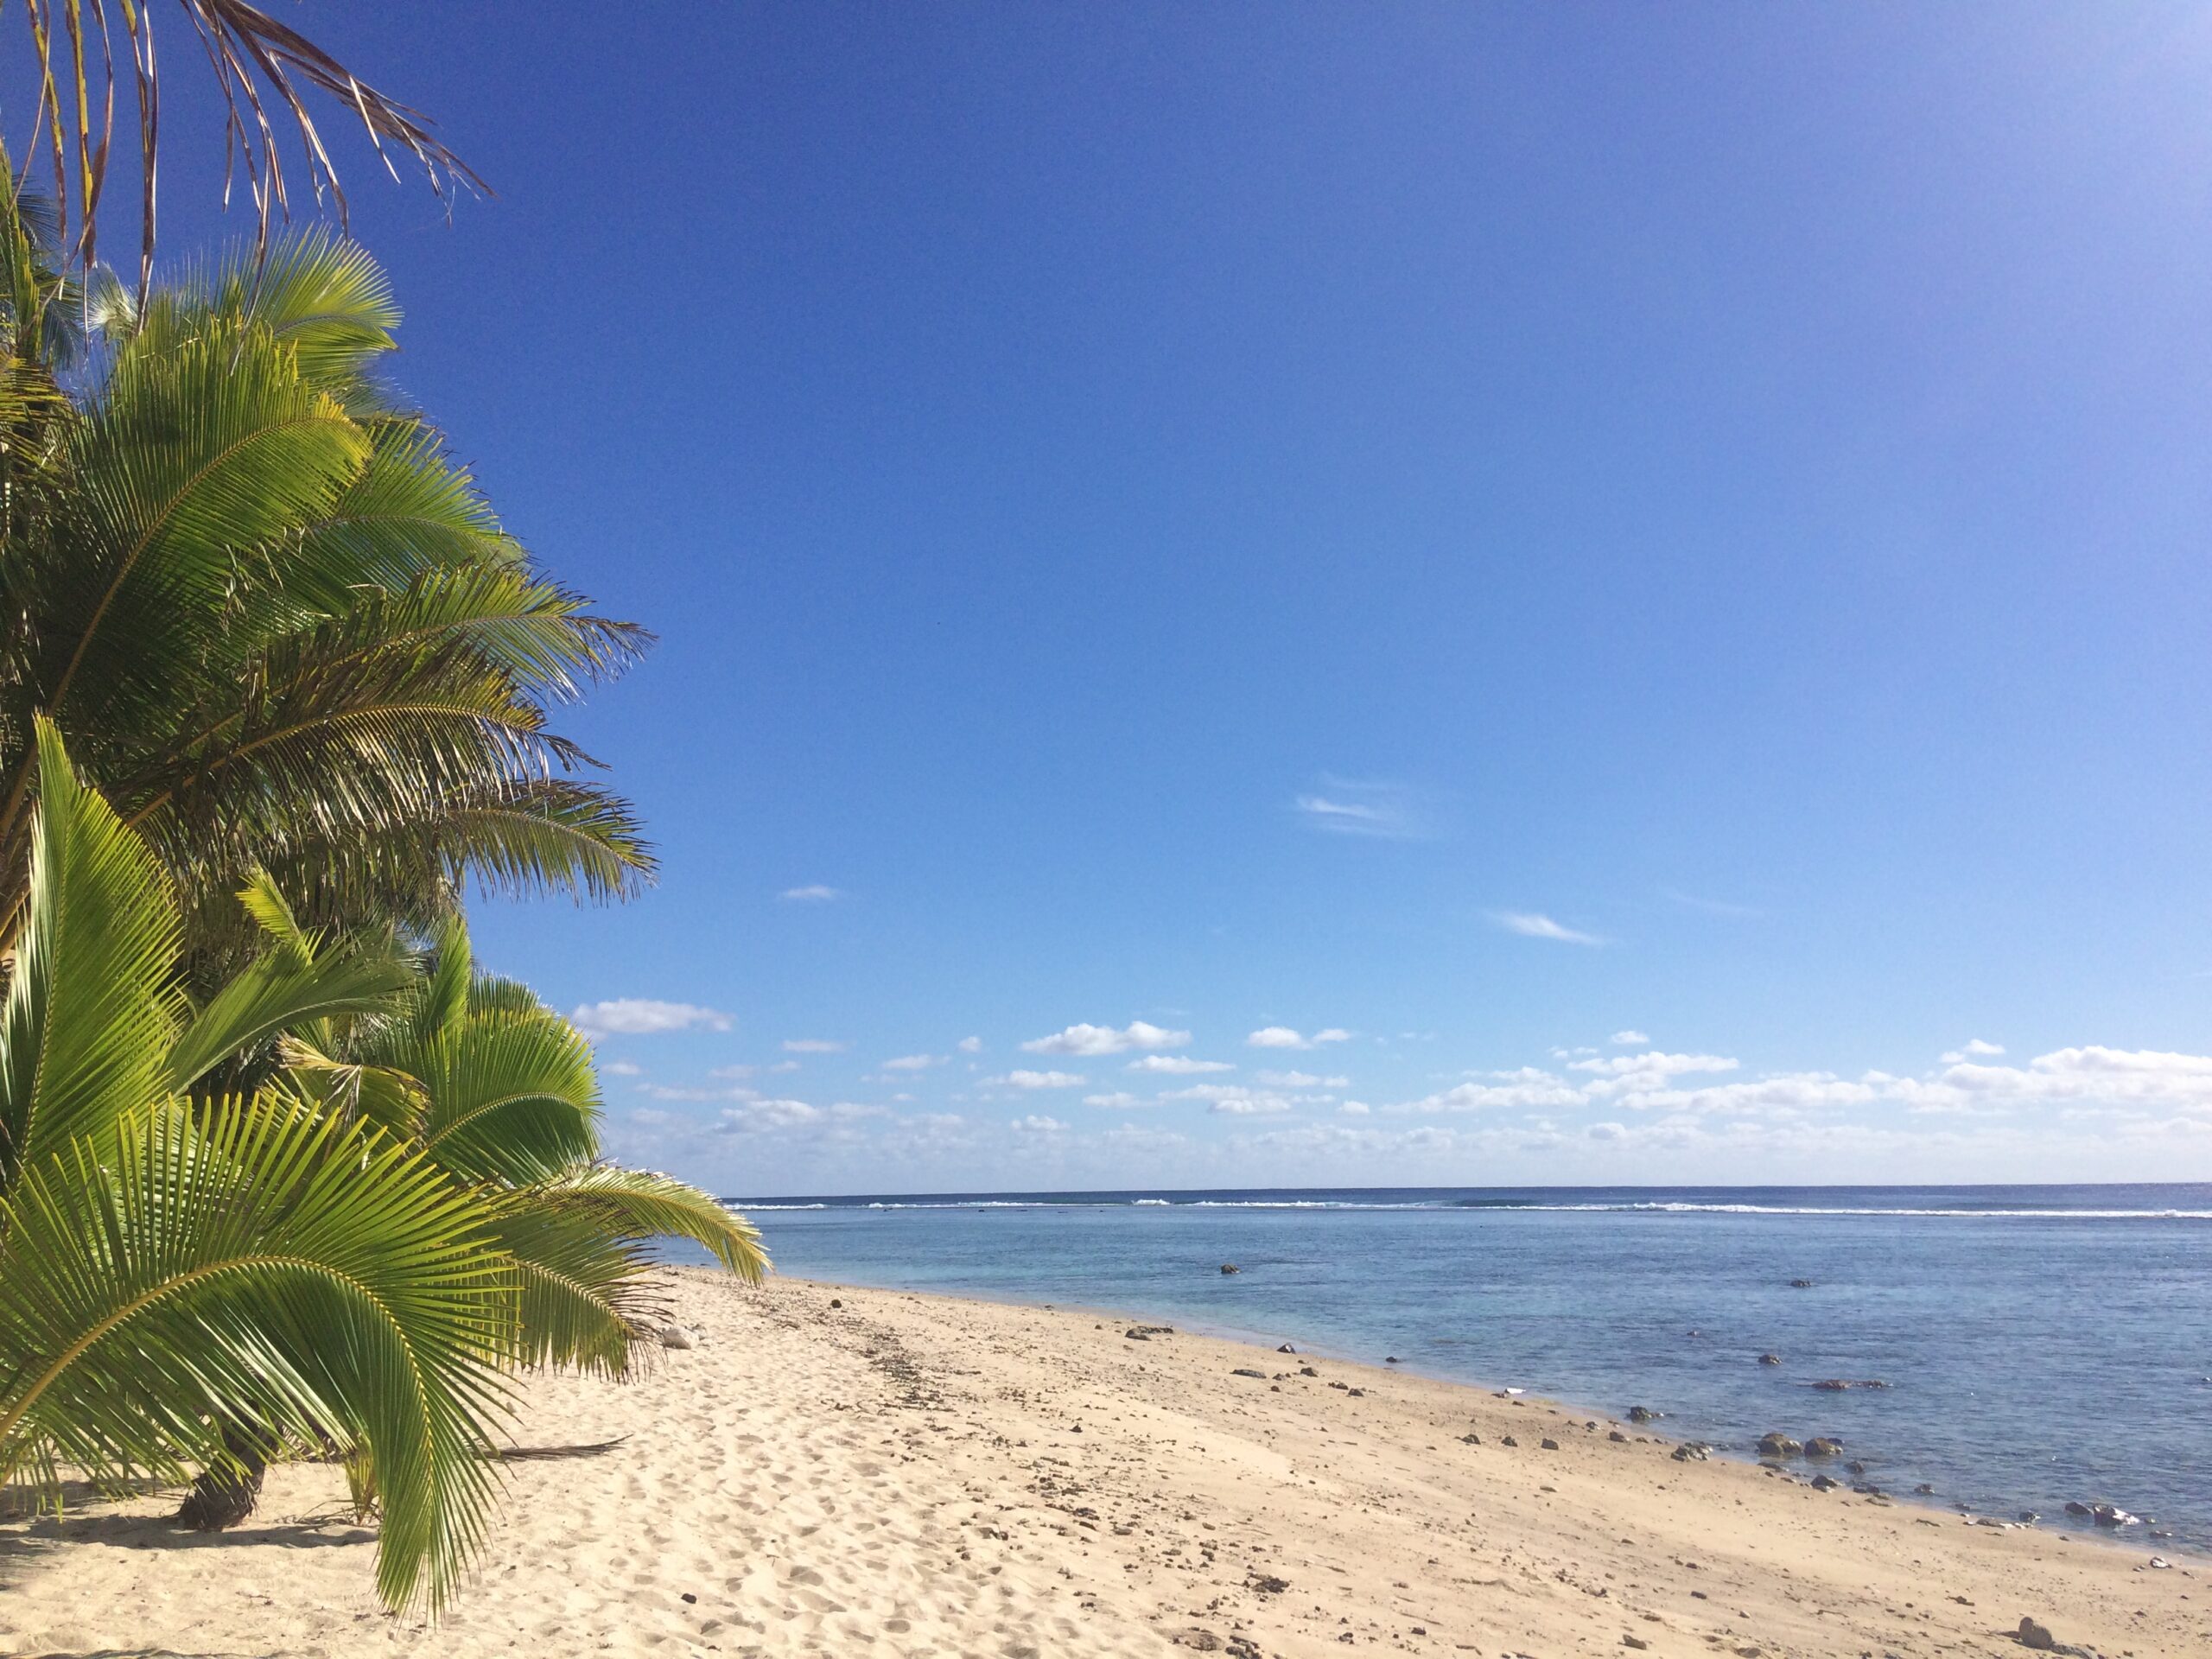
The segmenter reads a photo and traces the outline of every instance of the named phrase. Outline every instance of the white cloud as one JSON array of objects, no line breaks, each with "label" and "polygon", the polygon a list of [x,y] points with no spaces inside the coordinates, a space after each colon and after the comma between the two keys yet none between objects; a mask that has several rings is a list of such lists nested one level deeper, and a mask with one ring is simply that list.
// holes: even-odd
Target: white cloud
[{"label": "white cloud", "polygon": [[1375,838],[1404,840],[1423,838],[1431,833],[1414,792],[1402,785],[1382,782],[1363,782],[1324,775],[1317,791],[1296,796],[1293,808],[1307,826],[1325,833]]},{"label": "white cloud", "polygon": [[987,1079],[988,1083],[1028,1090],[1058,1089],[1081,1086],[1088,1080],[1082,1075],[1057,1071],[1038,1071],[1016,1069],[1001,1077]]},{"label": "white cloud", "polygon": [[922,1053],[899,1057],[880,1062],[882,1069],[887,1071],[919,1071],[945,1062],[947,1057]]},{"label": "white cloud", "polygon": [[957,1046],[959,1052],[972,1055],[982,1052],[984,1046],[982,1040],[978,1036],[969,1036],[960,1039]]},{"label": "white cloud", "polygon": [[1083,1096],[1083,1103],[1088,1106],[1112,1109],[1128,1109],[1156,1103],[1147,1102],[1135,1095],[1123,1090]]},{"label": "white cloud", "polygon": [[781,1074],[792,1072],[801,1069],[801,1063],[795,1059],[786,1059],[772,1065],[765,1069],[770,1072]]},{"label": "white cloud", "polygon": [[1533,912],[1501,912],[1495,918],[1499,925],[1512,932],[1524,937],[1589,946],[1599,946],[1606,942],[1599,936],[1567,927],[1544,914]]},{"label": "white cloud", "polygon": [[812,1126],[823,1122],[828,1115],[808,1103],[792,1099],[760,1099],[723,1109],[718,1124],[722,1132],[743,1134],[772,1132]]},{"label": "white cloud", "polygon": [[1990,1043],[1978,1038],[1971,1039],[1958,1049],[1941,1055],[1941,1061],[1947,1065],[1962,1064],[1970,1058],[2000,1056],[2005,1052],[2004,1046]]},{"label": "white cloud", "polygon": [[1350,1079],[1346,1077],[1325,1077],[1298,1071],[1262,1071],[1255,1074],[1257,1081],[1265,1084],[1284,1088],[1309,1088],[1338,1089],[1349,1086]]},{"label": "white cloud", "polygon": [[1343,1115],[1365,1116],[1371,1113],[1371,1108],[1368,1103],[1354,1100],[1347,1100],[1341,1103],[1337,1109]]},{"label": "white cloud", "polygon": [[834,1054],[844,1052],[850,1045],[842,1041],[816,1039],[791,1039],[783,1040],[782,1048],[786,1053]]},{"label": "white cloud", "polygon": [[1592,1096],[1605,1096],[1661,1086],[1675,1077],[1732,1071],[1738,1069],[1738,1062],[1732,1058],[1706,1054],[1675,1054],[1653,1051],[1640,1054],[1580,1059],[1571,1062],[1568,1070],[1597,1074],[1602,1080],[1586,1087]]},{"label": "white cloud", "polygon": [[842,891],[833,887],[821,884],[812,884],[785,889],[778,896],[784,901],[803,903],[819,903],[834,901],[845,896]]},{"label": "white cloud", "polygon": [[1249,1046],[1272,1049],[1308,1050],[1318,1046],[1350,1040],[1351,1033],[1344,1028],[1332,1027],[1315,1032],[1310,1039],[1292,1027],[1272,1026],[1251,1032],[1245,1039]]},{"label": "white cloud", "polygon": [[1651,1040],[1648,1034],[1639,1030],[1631,1028],[1615,1032],[1609,1039],[1610,1044],[1618,1046],[1640,1046],[1649,1045]]},{"label": "white cloud", "polygon": [[623,1077],[636,1077],[643,1074],[643,1068],[636,1064],[626,1060],[614,1060],[605,1063],[600,1069],[604,1074]]},{"label": "white cloud", "polygon": [[1204,1101],[1213,1112],[1242,1116],[1284,1113],[1292,1110],[1298,1102],[1278,1092],[1230,1084],[1197,1084],[1162,1095],[1162,1101]]},{"label": "white cloud", "polygon": [[1204,1060],[1185,1056],[1150,1054],[1129,1063],[1127,1069],[1133,1071],[1173,1075],[1192,1075],[1227,1071],[1236,1069],[1231,1063]]},{"label": "white cloud", "polygon": [[1024,1052],[1089,1057],[1109,1055],[1133,1050],[1157,1050],[1180,1047],[1191,1042],[1190,1032],[1165,1029],[1139,1020],[1121,1029],[1089,1024],[1074,1024],[1057,1033],[1020,1044]]},{"label": "white cloud", "polygon": [[650,1035],[698,1028],[726,1032],[732,1025],[730,1016],[711,1008],[686,1003],[635,998],[621,998],[581,1005],[570,1013],[569,1021],[588,1038],[596,1039],[612,1035]]},{"label": "white cloud", "polygon": [[1064,1131],[1069,1127],[1066,1123],[1047,1116],[1034,1114],[1010,1120],[1010,1127],[1019,1133],[1048,1133]]}]

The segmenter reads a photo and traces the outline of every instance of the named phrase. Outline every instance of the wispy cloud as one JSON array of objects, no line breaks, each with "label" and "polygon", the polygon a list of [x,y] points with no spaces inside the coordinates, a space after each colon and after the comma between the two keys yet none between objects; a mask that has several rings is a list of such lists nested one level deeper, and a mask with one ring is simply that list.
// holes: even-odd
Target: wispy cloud
[{"label": "wispy cloud", "polygon": [[1325,1028],[1308,1037],[1294,1028],[1272,1025],[1250,1033],[1246,1039],[1247,1046],[1266,1049],[1307,1050],[1319,1046],[1351,1040],[1351,1033],[1344,1029],[1334,1027]]},{"label": "wispy cloud", "polygon": [[1649,1045],[1652,1040],[1648,1034],[1639,1030],[1630,1028],[1616,1032],[1608,1039],[1611,1044],[1618,1046],[1638,1046]]},{"label": "wispy cloud", "polygon": [[837,900],[846,896],[842,890],[824,884],[810,884],[785,889],[778,896],[782,901],[799,903],[823,903]]},{"label": "wispy cloud", "polygon": [[687,1003],[624,997],[581,1005],[571,1012],[569,1020],[586,1037],[594,1039],[613,1035],[653,1035],[690,1029],[729,1030],[731,1017],[713,1008]]},{"label": "wispy cloud", "polygon": [[1607,943],[1601,937],[1566,926],[1543,913],[1508,912],[1498,913],[1495,918],[1499,925],[1510,931],[1525,937],[1586,946],[1599,946]]},{"label": "wispy cloud", "polygon": [[1276,1087],[1338,1089],[1349,1086],[1350,1077],[1341,1076],[1325,1077],[1299,1071],[1262,1071],[1256,1074],[1256,1080],[1262,1084]]},{"label": "wispy cloud", "polygon": [[920,1053],[895,1058],[881,1062],[881,1068],[887,1071],[920,1071],[944,1063],[947,1057],[925,1053]]},{"label": "wispy cloud", "polygon": [[1050,1133],[1064,1131],[1069,1127],[1066,1123],[1047,1116],[1034,1114],[1010,1120],[1010,1127],[1019,1133]]},{"label": "wispy cloud", "polygon": [[1063,1089],[1081,1086],[1088,1081],[1083,1075],[1062,1071],[1016,1069],[1001,1077],[986,1079],[988,1084],[1027,1090]]},{"label": "wispy cloud", "polygon": [[1024,1052],[1085,1057],[1104,1056],[1135,1050],[1160,1050],[1180,1047],[1191,1042],[1191,1032],[1166,1029],[1137,1020],[1122,1028],[1078,1023],[1051,1035],[1020,1044]]},{"label": "wispy cloud", "polygon": [[599,1069],[607,1075],[624,1077],[635,1077],[642,1075],[643,1068],[635,1063],[625,1060],[613,1060],[606,1063]]},{"label": "wispy cloud", "polygon": [[984,1046],[982,1040],[979,1036],[970,1036],[962,1039],[956,1046],[959,1052],[970,1055],[981,1052]]},{"label": "wispy cloud", "polygon": [[1205,1060],[1191,1057],[1155,1053],[1147,1055],[1128,1063],[1127,1070],[1138,1072],[1173,1075],[1192,1075],[1226,1071],[1236,1069],[1231,1063]]},{"label": "wispy cloud", "polygon": [[1395,783],[1353,780],[1324,774],[1316,791],[1296,796],[1292,805],[1301,821],[1315,830],[1328,834],[1397,840],[1422,839],[1433,833],[1414,791]]},{"label": "wispy cloud", "polygon": [[1088,1106],[1113,1109],[1126,1109],[1159,1103],[1147,1101],[1126,1090],[1084,1096],[1082,1103]]},{"label": "wispy cloud", "polygon": [[1663,887],[1658,890],[1662,898],[1681,907],[1713,915],[1738,918],[1757,918],[1766,913],[1758,907],[1735,902],[1698,896],[1671,887]]},{"label": "wispy cloud", "polygon": [[850,1046],[843,1041],[817,1039],[789,1039],[784,1040],[781,1046],[785,1053],[833,1054],[843,1052]]}]

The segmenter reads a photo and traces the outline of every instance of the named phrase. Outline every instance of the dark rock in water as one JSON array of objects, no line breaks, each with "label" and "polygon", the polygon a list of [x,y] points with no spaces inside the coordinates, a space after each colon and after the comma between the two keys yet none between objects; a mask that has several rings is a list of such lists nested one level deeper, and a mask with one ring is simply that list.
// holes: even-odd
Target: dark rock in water
[{"label": "dark rock in water", "polygon": [[1385,1357],[1384,1363],[1395,1364],[1403,1363],[1400,1357],[1395,1355],[1389,1355]]},{"label": "dark rock in water", "polygon": [[1279,1346],[1276,1351],[1284,1354],[1294,1354],[1298,1352],[1294,1344],[1287,1342]]},{"label": "dark rock in water", "polygon": [[1847,1465],[1847,1471],[1855,1478],[1864,1478],[1868,1471],[1866,1465],[1862,1460],[1853,1459]]},{"label": "dark rock in water", "polygon": [[2024,1616],[2018,1624],[2016,1638],[2021,1646],[2036,1650],[2052,1651],[2056,1649],[2057,1643],[2051,1631],[2032,1618]]},{"label": "dark rock in water", "polygon": [[1241,1268],[1236,1265],[1224,1263],[1221,1266],[1219,1270],[1224,1274],[1233,1274],[1240,1272]]},{"label": "dark rock in water", "polygon": [[1854,1383],[1856,1387],[1862,1389],[1875,1390],[1887,1390],[1891,1385],[1885,1381],[1876,1379],[1862,1379]]},{"label": "dark rock in water", "polygon": [[1782,1357],[1770,1351],[1759,1356],[1758,1363],[1763,1366],[1777,1367],[1783,1363]]},{"label": "dark rock in water", "polygon": [[1625,1415],[1630,1422],[1640,1424],[1648,1423],[1660,1419],[1664,1414],[1642,1405],[1635,1405],[1630,1407]]},{"label": "dark rock in water", "polygon": [[1507,1447],[1518,1447],[1517,1439],[1510,1435],[1501,1436],[1501,1445]]},{"label": "dark rock in water", "polygon": [[1815,1281],[1808,1278],[1796,1278],[1790,1281],[1790,1287],[1802,1288],[1812,1288]]},{"label": "dark rock in water", "polygon": [[1827,1491],[1837,1489],[1841,1484],[1825,1473],[1814,1477],[1809,1484],[1815,1491]]},{"label": "dark rock in water", "polygon": [[1805,1444],[1803,1454],[1808,1458],[1827,1459],[1840,1456],[1843,1448],[1843,1442],[1835,1437],[1821,1436],[1815,1438]]},{"label": "dark rock in water", "polygon": [[1923,1496],[1934,1496],[1935,1489],[1931,1484],[1923,1483],[1917,1485],[1914,1489],[1916,1495]]},{"label": "dark rock in water", "polygon": [[1674,1461],[1709,1460],[1709,1449],[1701,1442],[1685,1442],[1675,1446],[1670,1455]]},{"label": "dark rock in water", "polygon": [[1758,1455],[1763,1458],[1777,1459],[1801,1456],[1805,1449],[1802,1443],[1787,1434],[1778,1432],[1772,1432],[1762,1436],[1758,1444]]},{"label": "dark rock in water", "polygon": [[1625,1443],[1629,1438],[1618,1430],[1612,1430],[1608,1433],[1608,1440],[1612,1442]]},{"label": "dark rock in water", "polygon": [[2018,1519],[2023,1523],[2031,1525],[2040,1521],[2042,1517],[2039,1512],[2030,1510],[2024,1510],[2018,1512]]},{"label": "dark rock in water", "polygon": [[2077,1501],[2069,1501],[2064,1506],[2065,1513],[2073,1516],[2085,1517],[2089,1516],[2093,1512],[2091,1505]]},{"label": "dark rock in water", "polygon": [[1816,1390],[1829,1391],[1847,1391],[1855,1385],[1851,1382],[1844,1379],[1825,1379],[1815,1382],[1812,1385]]},{"label": "dark rock in water", "polygon": [[1242,1376],[1266,1380],[1266,1374],[1259,1370],[1249,1368],[1236,1368],[1230,1372],[1232,1376]]},{"label": "dark rock in water", "polygon": [[1541,1449],[1556,1451],[1560,1449],[1560,1443],[1555,1440],[1548,1437],[1541,1440],[1540,1443]]},{"label": "dark rock in water", "polygon": [[2116,1529],[2144,1524],[2142,1519],[2114,1505],[2105,1503],[2092,1505],[2091,1516],[2095,1524],[2101,1527]]}]

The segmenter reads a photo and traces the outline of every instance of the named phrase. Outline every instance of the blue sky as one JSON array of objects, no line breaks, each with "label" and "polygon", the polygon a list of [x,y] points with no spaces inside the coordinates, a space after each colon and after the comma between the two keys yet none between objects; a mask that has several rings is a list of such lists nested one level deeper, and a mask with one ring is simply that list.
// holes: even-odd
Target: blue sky
[{"label": "blue sky", "polygon": [[[2212,487],[2212,18],[2200,7],[1295,5],[640,7],[486,3],[421,13],[316,3],[298,21],[441,123],[499,194],[454,214],[352,163],[357,229],[391,263],[410,314],[400,372],[550,569],[662,636],[655,656],[569,722],[646,810],[666,863],[658,890],[627,907],[485,906],[480,951],[604,1029],[613,1144],[734,1192],[1147,1185],[2212,1178],[2212,938],[2207,936]],[[164,119],[170,251],[220,230],[178,94]]]}]

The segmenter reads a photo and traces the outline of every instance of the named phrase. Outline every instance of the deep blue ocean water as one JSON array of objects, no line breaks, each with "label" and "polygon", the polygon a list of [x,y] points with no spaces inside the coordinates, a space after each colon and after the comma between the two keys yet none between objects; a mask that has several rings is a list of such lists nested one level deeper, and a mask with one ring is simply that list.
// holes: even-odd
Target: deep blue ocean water
[{"label": "deep blue ocean water", "polygon": [[[780,1271],[842,1282],[1109,1308],[1372,1362],[1397,1354],[1412,1370],[1477,1384],[1516,1387],[1616,1414],[1637,1403],[1667,1413],[1662,1430],[1747,1455],[1763,1432],[1838,1435],[1884,1489],[2006,1517],[2029,1509],[2063,1526],[2067,1499],[2117,1503],[2182,1544],[2212,1550],[2212,1185],[1762,1189],[1457,1189],[958,1195],[733,1200],[759,1222]],[[1826,1393],[1811,1386],[1823,1378],[1879,1379],[1887,1389]]]}]

